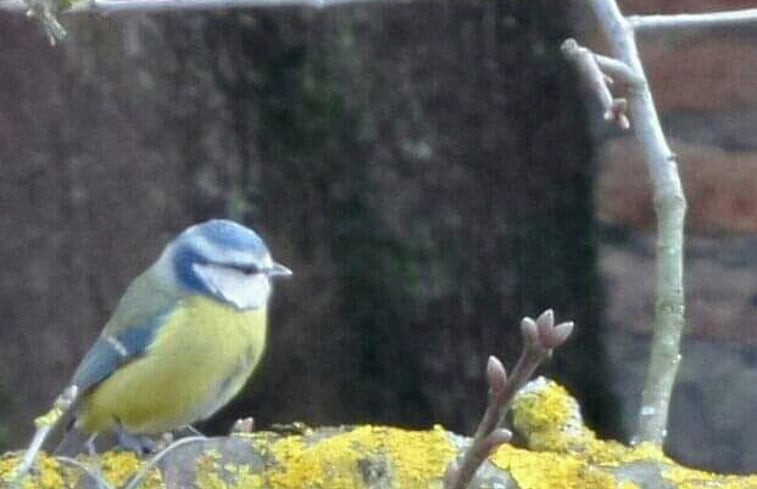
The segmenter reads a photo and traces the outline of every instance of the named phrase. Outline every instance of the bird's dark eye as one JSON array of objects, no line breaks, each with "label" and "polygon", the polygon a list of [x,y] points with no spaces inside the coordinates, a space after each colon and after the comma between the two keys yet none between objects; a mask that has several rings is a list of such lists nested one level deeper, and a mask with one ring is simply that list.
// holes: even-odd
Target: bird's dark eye
[{"label": "bird's dark eye", "polygon": [[252,275],[258,273],[259,271],[258,267],[257,267],[253,265],[242,265],[244,266],[240,266],[234,267],[241,272],[246,275]]}]

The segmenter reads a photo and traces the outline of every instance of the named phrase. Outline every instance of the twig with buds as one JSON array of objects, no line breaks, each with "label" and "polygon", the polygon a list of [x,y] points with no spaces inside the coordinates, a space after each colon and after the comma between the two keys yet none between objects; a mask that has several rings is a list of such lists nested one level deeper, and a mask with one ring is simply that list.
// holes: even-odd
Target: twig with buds
[{"label": "twig with buds", "polygon": [[511,431],[501,427],[505,416],[516,394],[529,380],[538,366],[551,355],[553,350],[563,344],[570,335],[574,327],[573,322],[566,322],[555,325],[553,310],[547,309],[535,320],[525,316],[521,323],[521,333],[523,337],[523,351],[509,378],[501,361],[494,356],[490,356],[487,364],[486,375],[489,388],[487,407],[471,443],[458,463],[453,463],[446,476],[445,489],[466,489],[472,480],[477,470],[495,449],[511,439]]},{"label": "twig with buds", "polygon": [[613,96],[609,87],[619,81],[631,88],[641,88],[645,86],[645,81],[632,70],[628,65],[621,61],[613,58],[596,54],[587,48],[579,45],[575,39],[569,38],[563,42],[561,49],[565,57],[576,66],[582,82],[586,84],[591,91],[596,93],[602,106],[604,120],[613,121],[622,129],[626,130],[630,128],[630,122],[627,115],[628,102],[626,98]]}]

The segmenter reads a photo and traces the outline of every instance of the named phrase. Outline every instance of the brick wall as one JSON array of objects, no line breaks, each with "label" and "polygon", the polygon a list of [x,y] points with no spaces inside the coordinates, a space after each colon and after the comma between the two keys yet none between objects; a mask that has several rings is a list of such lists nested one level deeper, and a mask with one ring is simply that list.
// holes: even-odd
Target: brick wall
[{"label": "brick wall", "polygon": [[[680,159],[679,166],[688,203],[685,280],[686,292],[686,335],[682,349],[683,357],[672,405],[667,452],[684,463],[715,470],[745,472],[757,471],[756,445],[750,417],[757,402],[757,395],[750,387],[757,374],[757,230],[757,27],[701,33],[649,33],[638,36],[641,56],[668,140]],[[636,141],[598,123],[598,177],[595,184],[597,217],[608,228],[619,232],[607,233],[600,247],[600,267],[607,298],[608,345],[614,369],[615,388],[624,405],[624,428],[629,434],[636,428],[636,414],[648,357],[649,335],[653,323],[655,224],[649,178]],[[620,2],[624,13],[688,13],[754,7],[754,1],[628,0]],[[576,19],[582,30],[581,43],[606,53],[587,13],[576,11]]]},{"label": "brick wall", "polygon": [[[689,205],[687,228],[692,233],[749,233],[757,230],[757,146],[757,29],[730,29],[705,33],[649,33],[639,36],[639,47],[656,104],[672,148],[680,157],[680,169]],[[638,149],[631,138],[609,137],[602,144],[598,185],[598,215],[605,222],[647,230],[655,228],[648,181],[641,178],[628,179],[632,175],[640,177],[645,171]],[[625,13],[666,13],[703,11],[728,8],[745,8],[750,2],[736,1],[705,2],[701,1],[653,1],[631,0],[620,3]],[[589,22],[583,21],[589,46],[601,45]]]}]

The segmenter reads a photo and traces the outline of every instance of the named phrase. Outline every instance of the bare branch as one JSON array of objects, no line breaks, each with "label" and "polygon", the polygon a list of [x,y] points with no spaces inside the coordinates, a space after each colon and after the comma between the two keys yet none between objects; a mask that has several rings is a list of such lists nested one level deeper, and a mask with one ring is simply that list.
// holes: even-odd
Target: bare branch
[{"label": "bare branch", "polygon": [[208,439],[204,436],[192,436],[194,437],[183,438],[175,441],[156,454],[145,464],[138,471],[131,479],[123,489],[136,489],[143,481],[149,472],[164,458],[173,451],[188,444],[201,443]]},{"label": "bare branch", "polygon": [[598,54],[593,54],[594,57],[599,67],[610,79],[623,81],[626,84],[638,88],[643,88],[645,84],[645,80],[637,75],[628,65],[616,59]]},{"label": "bare branch", "polygon": [[579,45],[574,39],[570,38],[563,42],[561,49],[565,57],[577,67],[580,79],[590,91],[596,94],[603,109],[603,118],[608,121],[615,121],[618,126],[624,130],[630,128],[630,122],[626,114],[627,104],[625,98],[615,98],[609,88],[618,79],[629,85],[643,86],[644,81],[634,74],[630,67],[619,61],[605,56],[600,56],[593,53],[588,49]]},{"label": "bare branch", "polygon": [[57,17],[59,10],[59,5],[56,1],[46,0],[29,0],[24,2],[27,9],[25,14],[29,17],[34,17],[38,18],[42,26],[50,41],[51,45],[55,45],[57,40],[61,40],[65,37],[66,33],[65,29],[60,23]]},{"label": "bare branch", "polygon": [[34,464],[41,449],[51,432],[71,409],[75,405],[79,398],[79,388],[75,385],[71,385],[62,392],[55,400],[52,407],[49,412],[35,420],[35,423],[37,428],[35,434],[20,463],[16,470],[14,484],[20,484],[26,476]]},{"label": "bare branch", "polygon": [[740,10],[694,14],[658,15],[638,15],[626,17],[629,23],[637,33],[645,33],[655,31],[665,31],[691,29],[728,28],[740,26],[752,26],[757,27],[757,8]]},{"label": "bare branch", "polygon": [[639,427],[634,441],[648,441],[660,446],[665,439],[670,399],[680,359],[680,341],[684,326],[683,251],[683,228],[686,203],[677,168],[676,155],[670,150],[662,130],[652,96],[649,90],[635,41],[633,28],[623,16],[614,0],[590,0],[590,4],[611,47],[613,57],[624,63],[644,82],[643,86],[631,86],[628,93],[628,109],[634,124],[635,134],[643,150],[648,170],[651,176],[658,229],[658,238],[656,260],[655,325],[651,353],[639,416]]},{"label": "bare branch", "polygon": [[[308,7],[319,9],[348,4],[372,3],[380,0],[77,0],[70,7],[62,8],[59,0],[0,0],[0,11],[25,12],[30,17],[38,18],[51,44],[54,45],[65,38],[66,31],[59,21],[58,16],[65,14],[88,13],[98,13],[107,14],[131,12],[155,12],[188,10],[192,11],[240,8],[297,6]],[[404,3],[412,0],[381,0],[385,3],[389,2]]]},{"label": "bare branch", "polygon": [[[346,4],[372,3],[378,0],[83,0],[73,4],[71,8],[64,10],[59,14],[71,14],[93,12],[109,13],[132,12],[149,12],[183,10],[203,10],[233,8],[268,7],[300,6],[316,8],[326,8]],[[26,12],[29,8],[23,0],[0,0],[0,11]],[[393,0],[398,3],[409,0]]]}]

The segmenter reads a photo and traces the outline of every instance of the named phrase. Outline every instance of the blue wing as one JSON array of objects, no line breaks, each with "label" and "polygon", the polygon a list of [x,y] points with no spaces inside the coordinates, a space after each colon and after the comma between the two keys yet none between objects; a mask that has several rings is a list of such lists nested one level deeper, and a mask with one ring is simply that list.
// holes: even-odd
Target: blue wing
[{"label": "blue wing", "polygon": [[78,386],[80,392],[85,392],[104,380],[124,364],[144,354],[152,343],[157,333],[164,322],[165,316],[161,314],[153,320],[141,325],[109,335],[104,335],[99,338],[85,356],[74,374],[71,384]]}]

